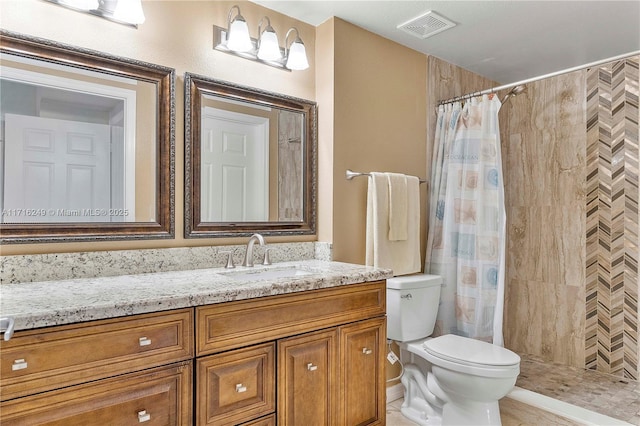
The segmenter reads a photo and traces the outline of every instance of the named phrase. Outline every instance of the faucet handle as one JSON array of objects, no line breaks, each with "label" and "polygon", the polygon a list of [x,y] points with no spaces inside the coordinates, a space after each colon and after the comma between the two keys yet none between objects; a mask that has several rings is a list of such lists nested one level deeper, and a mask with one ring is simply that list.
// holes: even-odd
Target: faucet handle
[{"label": "faucet handle", "polygon": [[225,254],[229,257],[227,257],[227,262],[225,268],[227,269],[231,269],[235,268],[235,266],[233,262],[233,252],[231,251],[221,251],[220,254]]},{"label": "faucet handle", "polygon": [[265,265],[271,265],[272,263],[270,257],[271,248],[265,248],[264,253],[264,259],[262,264]]}]

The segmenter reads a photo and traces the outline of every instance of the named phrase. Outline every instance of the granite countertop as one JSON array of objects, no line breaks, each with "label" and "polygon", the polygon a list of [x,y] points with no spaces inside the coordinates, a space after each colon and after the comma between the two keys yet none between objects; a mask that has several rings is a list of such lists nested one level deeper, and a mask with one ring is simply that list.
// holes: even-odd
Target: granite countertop
[{"label": "granite countertop", "polygon": [[[0,285],[0,317],[12,317],[15,322],[15,330],[20,330],[182,308],[312,290],[386,279],[392,276],[392,270],[331,261],[305,260],[279,263],[270,266],[240,267],[233,269],[218,268],[77,279],[7,284]],[[289,274],[294,267],[301,275],[277,277],[278,273]],[[257,272],[271,270],[271,277],[260,277]]]}]

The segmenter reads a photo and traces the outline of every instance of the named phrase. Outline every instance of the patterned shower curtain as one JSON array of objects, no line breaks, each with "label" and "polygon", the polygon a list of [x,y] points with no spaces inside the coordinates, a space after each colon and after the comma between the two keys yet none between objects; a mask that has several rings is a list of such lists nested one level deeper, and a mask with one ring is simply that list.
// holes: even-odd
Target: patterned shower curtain
[{"label": "patterned shower curtain", "polygon": [[467,101],[463,108],[460,102],[439,107],[432,164],[428,241],[425,272],[443,276],[443,281],[436,334],[456,334],[503,345],[502,322],[504,300],[505,252],[505,221],[504,194],[499,135],[498,114],[501,104],[497,96],[485,96]]}]

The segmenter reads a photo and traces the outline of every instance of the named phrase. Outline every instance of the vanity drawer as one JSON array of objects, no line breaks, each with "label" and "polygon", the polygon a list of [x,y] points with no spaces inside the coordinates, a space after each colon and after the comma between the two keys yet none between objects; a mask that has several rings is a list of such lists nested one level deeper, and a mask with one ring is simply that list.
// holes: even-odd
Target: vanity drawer
[{"label": "vanity drawer", "polygon": [[369,318],[386,314],[386,285],[383,280],[369,283],[348,285],[344,286],[234,302],[204,306],[196,308],[196,347],[197,355],[214,353],[271,340]]},{"label": "vanity drawer", "polygon": [[141,423],[147,425],[190,425],[192,401],[191,397],[192,379],[191,361],[120,376],[4,402],[0,404],[3,426],[24,425],[77,426],[131,425]]},{"label": "vanity drawer", "polygon": [[245,423],[242,424],[242,426],[275,426],[276,424],[275,414],[274,414],[267,416]]},{"label": "vanity drawer", "polygon": [[196,361],[197,395],[197,425],[233,425],[251,420],[275,412],[275,343],[250,347],[201,358]]},{"label": "vanity drawer", "polygon": [[141,315],[19,332],[10,340],[0,342],[0,394],[3,401],[27,395],[59,388],[137,370],[189,359],[193,357],[193,309],[180,310]]}]

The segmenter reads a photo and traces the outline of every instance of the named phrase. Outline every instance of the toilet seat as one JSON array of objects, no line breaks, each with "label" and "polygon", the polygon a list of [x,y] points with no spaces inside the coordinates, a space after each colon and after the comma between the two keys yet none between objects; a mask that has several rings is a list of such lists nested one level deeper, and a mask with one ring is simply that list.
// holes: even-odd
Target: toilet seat
[{"label": "toilet seat", "polygon": [[520,356],[502,347],[478,340],[455,335],[445,335],[424,341],[422,345],[424,357],[433,364],[464,373],[485,377],[506,377],[517,376],[519,372]]}]

